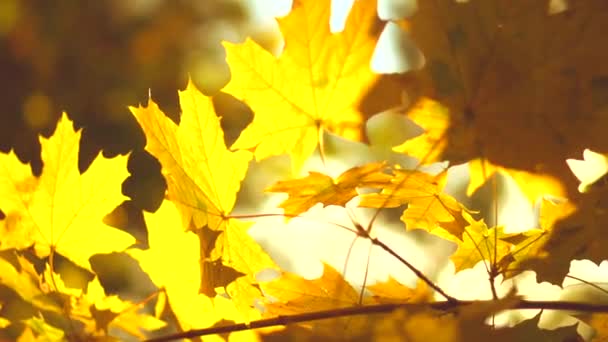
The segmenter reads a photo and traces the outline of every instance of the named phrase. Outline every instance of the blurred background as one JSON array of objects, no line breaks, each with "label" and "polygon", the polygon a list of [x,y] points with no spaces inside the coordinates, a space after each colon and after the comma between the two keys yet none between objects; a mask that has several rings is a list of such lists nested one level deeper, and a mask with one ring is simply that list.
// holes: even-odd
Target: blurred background
[{"label": "blurred background", "polygon": [[[135,201],[124,205],[135,210],[126,210],[122,220],[129,220],[128,216],[137,216],[140,208],[155,210],[164,190],[158,164],[143,151],[145,140],[128,107],[146,103],[150,93],[166,114],[177,121],[179,113],[177,90],[185,88],[189,76],[206,94],[215,94],[230,79],[221,40],[239,42],[249,36],[271,51],[279,48],[282,42],[274,17],[288,13],[291,1],[239,0],[111,0],[90,2],[85,5],[79,1],[1,0],[0,6],[0,150],[4,152],[14,149],[23,162],[31,162],[36,174],[41,170],[39,135],[50,136],[62,111],[66,111],[77,127],[84,129],[81,145],[80,170],[84,170],[101,149],[107,157],[132,152],[129,165],[132,176],[124,185],[123,191]],[[226,95],[219,95],[215,100],[223,117],[222,121],[229,141],[234,139],[251,118],[247,109]]]}]

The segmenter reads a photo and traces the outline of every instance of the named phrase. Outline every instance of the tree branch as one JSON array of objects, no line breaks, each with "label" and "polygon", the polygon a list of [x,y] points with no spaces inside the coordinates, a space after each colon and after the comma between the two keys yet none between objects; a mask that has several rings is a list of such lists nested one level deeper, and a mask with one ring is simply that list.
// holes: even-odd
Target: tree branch
[{"label": "tree branch", "polygon": [[[185,338],[191,338],[214,334],[227,333],[246,330],[314,321],[318,320],[351,316],[389,313],[399,308],[405,308],[409,310],[432,309],[442,311],[448,311],[476,303],[490,303],[494,300],[482,301],[457,301],[445,301],[429,303],[416,303],[384,304],[350,307],[284,316],[279,316],[271,318],[258,320],[248,323],[250,324],[243,323],[192,330],[180,333],[173,334],[147,340],[144,342],[165,342]],[[508,310],[525,309],[532,309],[553,310],[576,311],[588,313],[608,313],[608,305],[599,305],[576,302],[562,301],[535,301],[521,300],[518,304]]]}]

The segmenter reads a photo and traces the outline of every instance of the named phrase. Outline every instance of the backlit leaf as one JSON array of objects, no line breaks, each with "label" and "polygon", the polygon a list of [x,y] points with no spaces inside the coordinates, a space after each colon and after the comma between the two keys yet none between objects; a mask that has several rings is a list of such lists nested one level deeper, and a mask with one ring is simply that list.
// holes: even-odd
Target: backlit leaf
[{"label": "backlit leaf", "polygon": [[143,250],[131,249],[127,252],[136,259],[155,284],[166,292],[168,301],[180,324],[183,329],[199,328],[210,326],[219,320],[213,313],[212,299],[198,292],[201,286],[201,266],[200,243],[196,233],[184,231],[180,224],[181,218],[174,204],[168,201],[164,201],[160,208],[153,214],[145,213],[150,250]]},{"label": "backlit leaf", "polygon": [[433,293],[424,281],[418,281],[416,288],[412,289],[400,283],[391,276],[389,278],[386,282],[380,282],[372,285],[368,285],[366,289],[372,292],[376,300],[380,302],[394,303],[396,302],[419,303],[426,303],[432,301]]},{"label": "backlit leaf", "polygon": [[179,92],[180,103],[182,110],[179,127],[166,116],[153,101],[149,100],[147,107],[130,108],[146,135],[146,150],[158,159],[162,166],[162,171],[167,181],[170,199],[179,205],[186,218],[185,227],[188,228],[189,218],[192,217],[197,228],[207,225],[212,229],[219,230],[225,217],[232,210],[240,184],[246,173],[251,154],[245,151],[231,152],[225,148],[224,136],[218,118],[215,114],[211,98],[203,95],[190,80],[186,90]]},{"label": "backlit leaf", "polygon": [[458,245],[456,252],[450,258],[454,264],[457,272],[463,269],[474,267],[480,261],[485,260],[493,264],[495,264],[511,251],[512,244],[503,239],[509,235],[504,233],[503,227],[498,227],[488,228],[483,220],[475,221],[468,213],[465,217],[470,224],[465,229],[464,238],[462,243]]},{"label": "backlit leaf", "polygon": [[253,149],[257,160],[286,152],[291,156],[294,167],[298,170],[317,146],[322,132],[326,130],[351,138],[357,138],[361,123],[361,114],[357,108],[359,101],[377,78],[370,68],[370,61],[379,33],[376,24],[376,1],[356,1],[351,11],[343,32],[331,34],[329,24],[329,0],[296,0],[289,15],[278,21],[285,40],[285,48],[278,59],[249,39],[243,44],[224,43],[231,72],[231,79],[224,91],[247,103],[254,112],[253,122],[245,129],[232,147],[238,149]]},{"label": "backlit leaf", "polygon": [[20,270],[16,268],[4,258],[0,258],[0,284],[14,290],[21,298],[42,310],[46,310],[57,313],[62,313],[62,308],[51,299],[45,296],[46,294],[40,287],[42,283],[40,276],[36,273],[32,264],[23,258],[20,258],[21,268]]},{"label": "backlit leaf", "polygon": [[330,266],[324,263],[324,271],[322,277],[318,279],[309,280],[291,273],[285,273],[278,279],[268,282],[264,282],[260,284],[262,289],[266,295],[276,298],[276,302],[272,302],[266,305],[269,314],[274,315],[282,315],[309,312],[351,306],[356,304],[359,299],[359,295],[351,285],[345,281],[343,277],[335,270]]},{"label": "backlit leaf", "polygon": [[545,200],[541,209],[541,214],[544,218],[540,226],[548,232],[532,246],[521,266],[535,271],[539,281],[548,281],[554,284],[560,284],[568,272],[571,259],[587,259],[599,264],[604,260],[608,259],[608,252],[605,247],[608,242],[606,231],[606,227],[608,223],[608,203],[605,199],[608,193],[608,186],[589,193],[583,194],[578,202],[571,201],[555,204]]},{"label": "backlit leaf", "polygon": [[299,215],[301,213],[306,211],[318,203],[322,203],[324,206],[331,205],[343,206],[352,199],[358,195],[357,188],[364,187],[375,187],[379,184],[385,184],[392,179],[390,175],[383,172],[386,167],[384,163],[371,163],[363,166],[355,167],[343,172],[336,180],[324,174],[317,172],[309,172],[309,175],[303,178],[278,182],[265,190],[269,192],[285,192],[289,194],[289,198],[281,203],[280,207],[284,208],[287,218]]},{"label": "backlit leaf", "polygon": [[118,156],[110,159],[98,155],[84,173],[80,174],[78,167],[78,153],[81,133],[73,129],[71,122],[64,113],[58,123],[55,131],[50,138],[40,138],[42,150],[41,156],[44,164],[42,174],[36,179],[26,174],[28,167],[20,162],[12,152],[8,154],[0,153],[0,208],[7,216],[4,228],[9,230],[13,239],[18,236],[27,242],[16,243],[16,248],[33,243],[39,256],[47,256],[54,250],[84,268],[90,270],[89,258],[94,254],[121,251],[136,241],[131,235],[102,223],[102,219],[127,198],[121,192],[121,184],[128,175],[126,166],[127,156]]},{"label": "backlit leaf", "polygon": [[[448,160],[454,163],[483,158],[498,166],[508,169],[525,171],[537,177],[550,176],[551,181],[559,180],[561,187],[546,189],[546,193],[558,196],[575,192],[576,185],[563,161],[585,148],[601,152],[608,152],[608,140],[604,139],[608,126],[605,81],[608,77],[608,46],[596,43],[604,36],[604,27],[608,17],[608,4],[603,0],[568,1],[565,11],[549,11],[551,1],[525,1],[478,0],[462,1],[419,1],[417,12],[404,25],[425,56],[426,64],[423,70],[409,73],[403,84],[414,104],[409,115],[427,131],[424,144],[406,143],[399,150],[420,155],[431,154],[425,161]],[[529,185],[516,178],[523,190]],[[420,149],[429,146],[433,148],[425,152]],[[430,106],[429,101],[439,103]]]},{"label": "backlit leaf", "polygon": [[385,207],[392,208],[407,204],[408,206],[401,217],[408,230],[417,229],[424,229],[443,238],[462,241],[463,228],[469,224],[462,215],[467,209],[450,196],[442,192],[445,181],[446,173],[434,176],[418,171],[394,170],[395,175],[390,182],[383,187],[381,192],[362,195],[360,205],[362,207],[380,208]]},{"label": "backlit leaf", "polygon": [[167,181],[169,198],[181,209],[183,224],[181,229],[188,229],[191,218],[197,228],[207,226],[211,229],[221,232],[216,241],[212,259],[217,260],[221,258],[224,264],[251,276],[265,268],[276,267],[271,259],[246,232],[248,225],[228,216],[234,206],[240,184],[246,173],[251,154],[246,151],[231,152],[226,148],[219,120],[215,113],[211,99],[203,94],[190,82],[185,90],[179,93],[182,112],[180,124],[176,126],[151,99],[147,107],[131,108],[132,112],[142,127],[147,139],[146,149],[160,161],[163,173]]}]

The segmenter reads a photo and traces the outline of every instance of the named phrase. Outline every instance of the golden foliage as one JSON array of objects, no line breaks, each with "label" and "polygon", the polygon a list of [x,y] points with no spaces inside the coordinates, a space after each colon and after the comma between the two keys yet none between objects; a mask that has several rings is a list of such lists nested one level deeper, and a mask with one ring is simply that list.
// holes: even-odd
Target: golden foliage
[{"label": "golden foliage", "polygon": [[[426,66],[408,73],[398,91],[405,91],[413,102],[405,114],[426,132],[394,148],[427,164],[446,159],[453,163],[468,162],[471,179],[466,193],[472,194],[498,171],[514,178],[531,203],[542,198],[538,228],[511,235],[500,225],[491,226],[445,191],[448,168],[436,175],[381,161],[352,167],[336,178],[315,170],[303,178],[280,180],[265,190],[289,195],[281,205],[288,219],[304,213],[317,204],[343,206],[357,198],[358,206],[377,209],[367,229],[356,221],[352,237],[363,238],[402,261],[420,280],[414,290],[392,279],[357,290],[327,263],[318,280],[283,271],[274,279],[261,281],[263,273],[280,269],[248,232],[252,223],[240,219],[264,214],[236,216],[233,212],[251,161],[287,153],[298,171],[317,147],[324,153],[323,134],[329,132],[359,141],[366,98],[377,88],[390,86],[368,66],[381,30],[373,1],[355,1],[342,33],[329,31],[330,0],[295,0],[291,13],[278,22],[285,39],[285,50],[276,58],[249,39],[241,44],[224,43],[232,76],[224,91],[249,105],[255,117],[229,148],[212,99],[199,91],[191,80],[179,96],[181,113],[176,124],[149,98],[147,105],[129,108],[146,137],[145,150],[158,160],[167,185],[164,201],[154,213],[144,213],[148,241],[136,241],[132,235],[103,222],[105,216],[126,200],[120,189],[127,176],[127,156],[97,156],[83,173],[78,170],[80,134],[64,114],[50,138],[40,137],[44,167],[39,177],[11,151],[0,155],[0,329],[14,340],[112,340],[115,328],[139,338],[170,323],[180,331],[242,323],[249,329],[263,317],[284,325],[313,312],[339,313],[321,320],[271,331],[231,333],[229,340],[263,340],[276,338],[398,340],[418,341],[559,340],[578,338],[575,325],[547,331],[538,328],[540,315],[512,327],[489,327],[488,319],[503,311],[521,307],[521,297],[513,293],[490,301],[464,302],[443,294],[447,301],[434,300],[442,291],[430,278],[373,235],[371,230],[380,209],[402,208],[401,220],[407,230],[420,229],[457,244],[451,259],[457,273],[484,261],[493,287],[495,277],[512,278],[523,271],[534,270],[538,280],[561,284],[573,259],[606,260],[608,212],[607,159],[608,105],[606,88],[608,51],[602,26],[608,19],[608,5],[600,0],[575,2],[564,11],[548,11],[548,1],[421,1],[413,18],[400,22],[425,54]],[[139,304],[107,292],[91,258],[110,253],[130,257],[157,289]],[[380,317],[342,317],[339,310],[376,308],[397,303],[410,305]],[[92,276],[79,284],[57,267],[58,259]],[[605,317],[597,314],[588,320],[603,333]],[[5,309],[14,300],[23,302],[26,310]],[[585,161],[567,159],[585,149]],[[580,182],[578,194],[568,164]],[[543,197],[548,194],[564,197],[553,201]],[[208,338],[221,341],[225,336],[215,334]]]},{"label": "golden foliage", "polygon": [[284,153],[290,154],[295,169],[299,169],[317,146],[323,131],[331,131],[349,138],[358,138],[362,117],[357,107],[360,100],[378,77],[371,70],[369,64],[379,33],[375,28],[377,21],[375,14],[376,1],[356,1],[351,11],[343,32],[332,34],[329,29],[329,0],[296,0],[289,15],[278,21],[285,40],[285,49],[277,58],[249,39],[243,44],[224,43],[231,72],[231,80],[223,90],[248,104],[254,112],[253,122],[244,130],[232,148],[253,150],[257,160]]}]

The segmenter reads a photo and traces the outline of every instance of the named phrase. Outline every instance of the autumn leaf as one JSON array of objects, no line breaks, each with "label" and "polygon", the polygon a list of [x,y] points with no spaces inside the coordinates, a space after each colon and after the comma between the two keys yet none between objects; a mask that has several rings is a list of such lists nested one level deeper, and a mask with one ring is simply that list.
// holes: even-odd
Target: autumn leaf
[{"label": "autumn leaf", "polygon": [[[65,284],[60,275],[54,272],[48,266],[43,275],[47,284],[52,287],[52,291],[48,293],[49,298],[61,298],[63,305],[61,327],[70,326],[69,334],[85,340],[113,340],[110,331],[119,327],[139,338],[145,338],[145,333],[165,327],[166,323],[148,314],[143,310],[138,310],[137,304],[121,299],[116,295],[106,295],[98,277],[93,278],[84,288],[74,288]],[[141,323],[136,330],[125,325],[129,323]]]},{"label": "autumn leaf", "polygon": [[[177,319],[182,330],[209,327],[223,319],[233,320],[242,319],[243,314],[248,315],[249,319],[259,318],[259,312],[255,313],[253,307],[253,297],[258,298],[262,297],[257,287],[252,286],[251,281],[245,277],[240,277],[228,284],[228,293],[230,297],[230,305],[223,304],[217,307],[216,294],[221,294],[222,290],[212,293],[205,293],[200,290],[205,287],[214,286],[215,279],[208,278],[207,268],[212,266],[205,259],[199,238],[194,232],[184,231],[180,224],[180,214],[175,204],[170,201],[165,200],[155,213],[144,213],[147,228],[150,248],[148,250],[130,249],[127,252],[138,261],[141,267],[150,277],[153,282],[160,290],[165,292],[170,306]],[[231,290],[238,286],[238,294]]]},{"label": "autumn leaf", "polygon": [[[516,270],[512,272],[506,272],[509,277],[524,269],[535,270],[538,281],[546,281],[559,285],[568,273],[570,266],[570,261],[576,259],[587,259],[597,263],[608,258],[608,254],[603,246],[608,242],[605,238],[605,226],[608,221],[606,197],[608,193],[608,187],[605,182],[599,182],[604,173],[602,169],[605,163],[604,156],[587,152],[585,161],[573,160],[568,161],[571,167],[578,172],[581,182],[579,188],[586,192],[572,200],[564,200],[552,201],[545,199],[541,202],[540,219],[540,229],[522,233],[525,239],[518,241],[509,260],[513,262],[510,267]],[[590,168],[581,171],[584,164]]]},{"label": "autumn leaf", "polygon": [[[20,255],[15,255],[13,263],[0,257],[0,284],[13,290],[21,299],[34,307],[34,311],[19,312],[11,311],[7,312],[12,321],[21,320],[28,320],[32,323],[36,323],[38,318],[34,315],[39,312],[48,317],[53,317],[53,323],[58,328],[65,329],[70,326],[69,334],[73,336],[79,336],[84,339],[99,338],[109,338],[109,329],[119,327],[124,327],[127,322],[139,322],[137,329],[125,329],[141,339],[145,337],[142,331],[150,331],[164,327],[165,323],[135,309],[135,304],[121,299],[116,295],[107,295],[102,287],[98,277],[93,278],[84,289],[67,286],[60,275],[52,271],[48,263],[43,274],[39,274],[32,263],[26,258]],[[39,323],[40,333],[45,333],[55,328]]]},{"label": "autumn leaf", "polygon": [[284,192],[289,194],[288,199],[282,202],[280,206],[284,211],[287,218],[296,216],[306,211],[318,203],[322,203],[324,206],[331,205],[343,206],[352,199],[358,195],[357,188],[366,187],[376,187],[380,184],[384,184],[391,179],[390,175],[383,172],[386,168],[385,163],[371,163],[361,166],[351,168],[343,173],[336,179],[318,172],[309,172],[309,175],[303,178],[278,182],[265,190],[268,192]]},{"label": "autumn leaf", "polygon": [[379,302],[384,303],[394,303],[398,302],[411,303],[425,303],[432,302],[433,297],[433,293],[430,289],[427,284],[420,280],[418,282],[416,288],[412,289],[400,283],[391,276],[389,278],[386,282],[379,282],[368,286],[365,288],[374,294],[374,298]]},{"label": "autumn leaf", "polygon": [[[28,329],[24,331],[24,335],[20,336],[20,340],[57,342],[66,340],[65,332],[58,328],[46,322],[45,318],[41,316],[39,317],[32,317],[23,321]],[[27,336],[26,339],[22,337]]]},{"label": "autumn leaf", "polygon": [[46,295],[45,291],[41,288],[42,280],[35,270],[33,265],[26,259],[22,257],[18,257],[19,269],[3,258],[0,258],[0,284],[9,288],[16,292],[23,300],[33,305],[39,309],[62,314],[62,308],[54,301]]},{"label": "autumn leaf", "polygon": [[405,153],[418,159],[424,164],[442,160],[442,153],[447,147],[448,140],[445,138],[446,132],[450,126],[450,116],[449,109],[438,102],[428,98],[421,98],[407,110],[407,117],[417,124],[424,130],[422,134],[407,140],[401,144],[393,148],[394,151]]},{"label": "autumn leaf", "polygon": [[373,327],[375,340],[382,341],[394,336],[395,340],[403,339],[407,341],[418,342],[428,341],[430,335],[434,341],[443,342],[460,342],[460,328],[457,320],[449,316],[442,317],[432,312],[409,312],[404,309],[397,309]]},{"label": "autumn leaf", "polygon": [[564,278],[568,274],[570,261],[576,259],[587,259],[599,264],[602,261],[608,259],[608,254],[605,247],[608,242],[605,228],[608,223],[608,208],[605,199],[608,194],[608,186],[590,193],[584,194],[578,202],[569,201],[555,204],[548,201],[544,201],[541,208],[541,227],[547,232],[526,251],[525,260],[521,261],[520,267],[533,270],[537,273],[538,281],[548,281],[554,284],[561,284]]},{"label": "autumn leaf", "polygon": [[488,228],[483,220],[474,220],[470,215],[465,214],[465,218],[470,224],[466,227],[463,236],[463,242],[458,244],[457,251],[449,257],[455,265],[455,271],[457,272],[467,268],[473,268],[479,261],[486,260],[491,264],[495,265],[510,252],[513,245],[504,239],[511,235],[504,233],[503,227],[496,227]]},{"label": "autumn leaf", "polygon": [[381,192],[362,195],[359,206],[375,208],[392,208],[407,204],[408,206],[401,217],[408,230],[415,229],[424,229],[445,239],[451,240],[462,241],[462,236],[464,229],[468,224],[463,215],[467,209],[452,197],[442,192],[445,182],[446,172],[442,173],[436,176],[417,171],[403,170],[394,170],[395,176],[386,184],[382,188]]},{"label": "autumn leaf", "polygon": [[80,174],[78,167],[80,132],[73,129],[71,122],[65,113],[58,123],[55,131],[50,138],[40,138],[42,160],[44,164],[40,177],[34,177],[26,164],[21,163],[13,152],[0,153],[0,208],[6,215],[2,229],[9,232],[14,242],[2,248],[18,247],[22,248],[33,244],[39,257],[45,257],[55,251],[87,270],[92,270],[88,260],[92,255],[123,250],[136,241],[131,235],[102,223],[103,218],[127,198],[121,193],[121,184],[128,175],[126,165],[128,156],[118,156],[110,159],[98,155],[84,173]]},{"label": "autumn leaf", "polygon": [[[422,70],[409,73],[402,83],[414,104],[408,115],[428,132],[415,143],[404,143],[398,150],[420,156],[431,155],[424,161],[448,160],[455,163],[481,158],[505,169],[529,173],[525,178],[514,177],[531,199],[543,193],[542,189],[527,191],[526,177],[542,178],[548,176],[551,183],[560,182],[559,187],[544,188],[544,193],[560,196],[574,193],[576,185],[563,161],[585,148],[601,152],[608,152],[608,140],[604,139],[608,126],[608,109],[606,105],[608,70],[608,46],[596,44],[604,35],[604,28],[608,15],[608,4],[601,0],[570,2],[565,10],[557,13],[549,13],[549,0],[532,2],[522,0],[506,2],[497,0],[447,1],[421,2],[415,15],[403,25],[424,54],[427,64]],[[482,184],[485,180],[480,173],[474,173],[472,183]]]},{"label": "autumn leaf", "polygon": [[107,295],[100,282],[98,276],[88,283],[86,290],[79,299],[94,322],[96,330],[102,329],[105,335],[109,335],[111,329],[119,328],[138,338],[142,339],[146,337],[145,332],[149,332],[160,329],[167,326],[167,323],[155,317],[150,315],[144,310],[138,308],[139,304],[131,302],[127,300],[123,300],[117,295]]},{"label": "autumn leaf", "polygon": [[325,263],[324,265],[323,275],[318,279],[309,280],[292,273],[285,273],[277,279],[267,282],[262,282],[260,285],[266,295],[277,300],[265,305],[269,315],[283,315],[317,311],[352,306],[359,302],[359,293],[348,283],[344,279],[337,271]]},{"label": "autumn leaf", "polygon": [[162,166],[162,171],[167,181],[170,199],[179,205],[186,219],[185,227],[187,228],[191,216],[197,228],[207,225],[212,229],[218,230],[233,207],[240,184],[246,173],[251,154],[245,151],[230,152],[225,146],[224,135],[210,98],[203,95],[190,80],[186,90],[178,92],[182,111],[179,127],[164,114],[150,98],[147,107],[130,108],[146,135],[146,150],[158,159]]},{"label": "autumn leaf", "polygon": [[166,292],[170,305],[183,330],[210,326],[219,320],[216,316],[208,314],[213,312],[213,303],[211,298],[199,293],[201,285],[201,266],[200,243],[196,234],[185,230],[180,226],[181,219],[175,205],[168,201],[164,201],[155,213],[144,213],[148,231],[149,249],[145,250],[131,249],[127,251],[130,255],[138,261],[142,269],[148,274],[155,285]]},{"label": "autumn leaf", "polygon": [[[262,282],[260,285],[265,295],[269,298],[265,306],[265,316],[278,316],[312,312],[353,306],[358,304],[360,295],[335,269],[325,263],[321,278],[309,280],[294,274],[285,272],[278,278],[269,282]],[[366,318],[346,318],[331,319],[312,324],[312,330],[321,336],[334,336],[339,331],[341,339],[346,339],[360,335],[366,326]]]},{"label": "autumn leaf", "polygon": [[349,138],[357,138],[361,123],[361,114],[357,108],[358,103],[377,78],[370,68],[370,61],[379,33],[376,27],[376,1],[355,1],[343,32],[332,34],[329,27],[330,6],[328,0],[296,0],[290,13],[284,18],[277,20],[285,41],[285,48],[278,59],[249,39],[243,44],[224,43],[231,72],[231,80],[223,90],[248,104],[254,112],[253,122],[244,130],[231,148],[254,150],[256,159],[260,160],[270,156],[285,153],[290,155],[295,169],[299,169],[317,146],[322,132],[327,130]]},{"label": "autumn leaf", "polygon": [[163,173],[167,181],[169,199],[176,203],[182,214],[182,229],[189,229],[191,219],[196,228],[208,227],[220,233],[215,242],[215,248],[211,254],[212,260],[222,259],[224,264],[251,276],[265,268],[276,267],[273,261],[247,233],[248,224],[229,217],[234,205],[240,184],[246,173],[251,154],[246,151],[231,152],[226,148],[222,129],[210,98],[202,94],[190,81],[185,91],[178,92],[182,113],[179,126],[172,122],[151,99],[146,107],[130,108],[146,135],[146,150],[160,161]]}]

